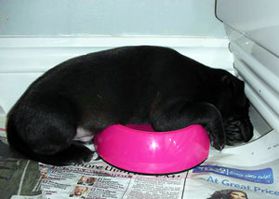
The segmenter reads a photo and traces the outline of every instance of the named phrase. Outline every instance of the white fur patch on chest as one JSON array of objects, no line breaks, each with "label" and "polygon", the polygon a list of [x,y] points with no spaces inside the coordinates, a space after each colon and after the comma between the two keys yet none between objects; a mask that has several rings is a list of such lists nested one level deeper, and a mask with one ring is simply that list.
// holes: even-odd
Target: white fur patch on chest
[{"label": "white fur patch on chest", "polygon": [[84,142],[87,142],[92,141],[93,137],[94,137],[93,132],[92,132],[81,127],[78,127],[76,133],[77,131],[76,135],[73,140]]}]

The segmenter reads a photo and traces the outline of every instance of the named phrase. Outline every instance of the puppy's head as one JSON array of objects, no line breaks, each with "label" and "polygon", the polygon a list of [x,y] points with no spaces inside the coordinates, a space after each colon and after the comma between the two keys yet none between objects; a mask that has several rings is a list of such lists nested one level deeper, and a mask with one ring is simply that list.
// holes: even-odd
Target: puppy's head
[{"label": "puppy's head", "polygon": [[245,94],[244,89],[244,82],[232,75],[228,72],[224,71],[221,77],[219,84],[219,89],[220,94],[217,101],[217,106],[222,114],[225,132],[226,134],[226,144],[230,145],[234,145],[235,143],[244,142],[248,142],[252,138],[253,134],[253,127],[249,118],[249,108],[250,104]]}]

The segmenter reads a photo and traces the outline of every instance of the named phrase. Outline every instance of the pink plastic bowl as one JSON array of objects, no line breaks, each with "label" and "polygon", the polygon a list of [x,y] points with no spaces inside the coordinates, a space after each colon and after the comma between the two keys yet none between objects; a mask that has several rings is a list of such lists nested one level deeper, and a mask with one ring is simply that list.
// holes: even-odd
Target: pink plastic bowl
[{"label": "pink plastic bowl", "polygon": [[156,132],[148,125],[113,125],[108,127],[94,138],[94,142],[97,153],[108,163],[122,169],[133,172],[149,174],[163,174],[180,172],[194,167],[200,164],[208,157],[210,142],[207,132],[201,125],[192,125],[182,129],[165,132]]}]

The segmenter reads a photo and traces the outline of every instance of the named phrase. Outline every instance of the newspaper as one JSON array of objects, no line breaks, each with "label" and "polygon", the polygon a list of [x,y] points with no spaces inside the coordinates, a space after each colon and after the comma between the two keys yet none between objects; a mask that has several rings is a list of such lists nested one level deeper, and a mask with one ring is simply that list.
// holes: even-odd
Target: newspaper
[{"label": "newspaper", "polygon": [[[255,199],[270,198],[279,198],[279,132],[273,130],[266,135],[250,143],[236,147],[227,147],[221,152],[211,149],[208,159],[202,164],[188,171],[166,175],[147,175],[137,174],[116,168],[100,159],[95,151],[92,161],[86,163],[60,167],[38,163],[39,178],[34,177],[33,187],[30,194],[12,193],[12,199],[30,198],[31,199],[69,199],[73,198],[92,199],[180,199],[224,199],[228,198],[232,199],[243,198]],[[0,183],[0,193],[3,188]],[[0,180],[2,174],[0,169]]]},{"label": "newspaper", "polygon": [[[8,146],[6,137],[4,123],[5,125],[5,118],[0,116],[0,199],[6,199],[13,198],[16,194],[20,199],[23,196],[30,196],[30,198],[36,198],[36,196],[40,196],[42,192],[40,188],[40,184],[39,181],[40,177],[39,166],[37,162],[25,159],[20,155],[11,150]],[[26,199],[29,197],[23,197]]]}]

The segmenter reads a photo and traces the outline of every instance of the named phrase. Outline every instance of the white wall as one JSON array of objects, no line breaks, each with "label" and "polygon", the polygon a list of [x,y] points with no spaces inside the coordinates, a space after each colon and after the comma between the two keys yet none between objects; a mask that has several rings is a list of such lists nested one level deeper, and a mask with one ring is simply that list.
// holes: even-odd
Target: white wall
[{"label": "white wall", "polygon": [[0,36],[14,36],[18,35],[39,36],[76,35],[110,35],[114,36],[125,35],[177,35],[201,37],[225,37],[225,35],[222,24],[215,18],[214,11],[215,0],[119,0],[0,0]]}]

